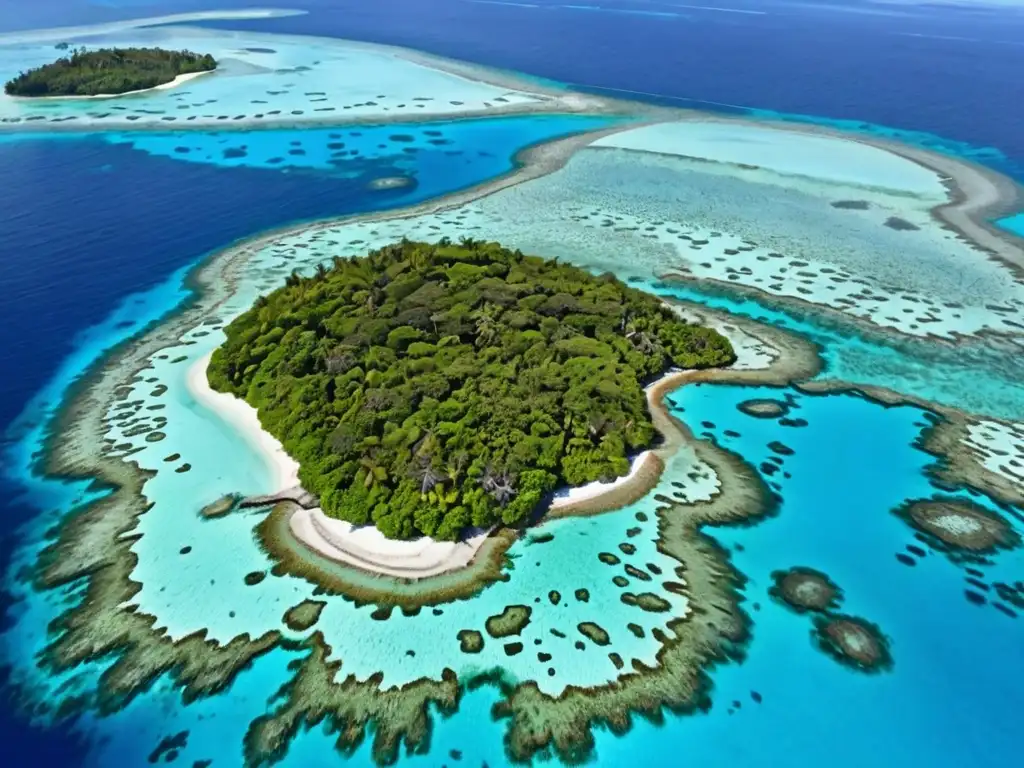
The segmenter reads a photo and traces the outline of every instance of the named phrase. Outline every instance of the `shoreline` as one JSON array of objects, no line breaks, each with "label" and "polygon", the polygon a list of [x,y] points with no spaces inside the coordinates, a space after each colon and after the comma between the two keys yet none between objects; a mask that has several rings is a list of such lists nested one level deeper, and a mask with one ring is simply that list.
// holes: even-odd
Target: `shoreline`
[{"label": "shoreline", "polygon": [[[130,603],[141,587],[132,577],[138,560],[132,549],[139,519],[148,509],[144,486],[151,475],[137,464],[102,453],[107,416],[112,403],[131,397],[131,380],[158,350],[180,345],[183,334],[230,302],[256,241],[250,238],[213,254],[188,272],[187,284],[195,293],[149,330],[126,338],[85,367],[80,379],[65,390],[55,412],[47,417],[46,436],[37,464],[51,475],[88,478],[113,486],[110,494],[60,519],[33,574],[42,589],[75,583],[84,599],[64,606],[48,640],[44,661],[64,670],[84,661],[106,656],[115,660],[97,684],[101,709],[117,711],[171,668],[181,671],[173,681],[187,702],[225,687],[256,658],[285,643],[277,633],[254,638],[242,634],[223,646],[199,633],[175,641],[159,629],[159,620]],[[771,493],[754,469],[736,455],[697,438],[680,424],[681,439],[692,439],[696,455],[710,464],[723,483],[712,500],[687,506],[663,504],[657,509],[658,550],[680,562],[674,574],[685,586],[692,610],[685,619],[672,620],[654,666],[628,670],[608,685],[568,689],[558,697],[545,696],[531,681],[515,681],[503,689],[495,713],[510,718],[506,743],[513,754],[524,760],[547,747],[569,758],[586,746],[591,724],[628,723],[631,716],[665,706],[677,712],[697,709],[710,681],[705,672],[730,656],[741,656],[748,636],[749,614],[744,611],[743,577],[715,541],[703,532],[704,526],[752,523],[773,511]],[[337,677],[337,666],[323,667],[326,652],[312,654],[295,674],[295,684],[250,729],[244,746],[258,757],[266,736],[267,755],[279,746],[282,753],[303,718],[346,716],[358,724],[366,708],[377,705],[375,727],[384,733],[404,716],[422,680],[396,692],[381,693],[376,682]],[[472,596],[498,578],[506,544],[495,535],[488,557],[478,557],[476,565],[485,575],[463,571],[461,583],[439,579],[407,586],[398,580],[346,572],[322,588],[329,594],[338,582],[346,599],[414,607]],[[727,378],[777,385],[798,366],[793,355],[782,355],[768,369],[727,371]],[[302,553],[282,557],[275,551],[275,575],[296,575],[309,579],[312,558]],[[417,721],[425,730],[436,714],[424,704],[414,708]],[[257,529],[261,543],[266,549],[273,534],[260,529],[275,522],[278,506]],[[503,178],[505,188],[529,178],[515,169]],[[467,193],[479,198],[497,191],[486,183]],[[757,321],[727,316],[741,328],[760,326]],[[551,726],[540,737],[530,726],[537,721]],[[810,340],[790,334],[803,348],[814,349]],[[387,212],[359,219],[403,218]],[[765,328],[766,337],[788,333],[781,329]],[[466,683],[445,672],[445,684]],[[545,145],[536,149],[557,168],[558,160],[544,154]],[[456,206],[448,199],[422,205]],[[46,690],[30,692],[45,701]]]},{"label": "shoreline", "polygon": [[[103,120],[71,115],[52,122],[39,115],[0,118],[0,133],[139,131],[190,131],[273,130],[340,126],[375,125],[408,122],[421,122],[518,115],[553,114],[621,115],[639,117],[668,114],[667,108],[548,86],[517,73],[398,46],[323,36],[245,32],[255,39],[342,43],[350,49],[367,51],[400,59],[415,65],[467,81],[516,92],[531,100],[470,110],[442,112],[410,112],[393,116],[382,113],[347,117],[338,111],[322,116],[287,117],[279,120],[277,115],[225,121],[216,119],[132,121],[118,118]],[[217,31],[201,27],[181,26],[180,31],[198,35],[211,35]],[[125,94],[97,97],[28,97],[23,100],[109,98]]]},{"label": "shoreline", "polygon": [[173,80],[148,88],[112,94],[70,95],[44,96],[9,96],[7,97],[26,104],[36,102],[108,100],[133,95],[174,88],[191,81],[203,75],[215,73],[217,69],[179,74]]},{"label": "shoreline", "polygon": [[299,485],[299,465],[287,453],[280,442],[272,435],[263,429],[256,409],[243,400],[232,395],[215,391],[210,386],[207,379],[207,368],[213,352],[205,355],[190,366],[186,373],[186,390],[199,406],[230,427],[261,456],[270,471],[271,493],[278,493]]},{"label": "shoreline", "polygon": [[457,541],[440,541],[425,536],[409,540],[388,539],[371,524],[355,526],[342,520],[330,518],[319,508],[305,509],[298,505],[288,517],[288,531],[301,545],[334,562],[356,568],[372,575],[417,580],[439,576],[466,568],[472,564],[490,534],[489,530],[473,532]]}]

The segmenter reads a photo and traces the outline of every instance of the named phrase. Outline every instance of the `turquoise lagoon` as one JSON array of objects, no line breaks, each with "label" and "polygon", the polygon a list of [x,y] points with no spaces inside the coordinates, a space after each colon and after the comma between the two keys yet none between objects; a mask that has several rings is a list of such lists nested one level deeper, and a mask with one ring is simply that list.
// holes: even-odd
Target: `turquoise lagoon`
[{"label": "turquoise lagoon", "polygon": [[[768,480],[782,498],[778,514],[751,527],[711,530],[747,579],[743,604],[752,619],[752,639],[743,659],[714,669],[711,711],[655,725],[637,717],[625,738],[598,728],[596,756],[605,765],[704,763],[752,765],[996,765],[1018,751],[1018,681],[1024,678],[1024,620],[964,600],[964,569],[932,551],[909,567],[895,558],[916,540],[891,510],[905,500],[934,494],[923,470],[934,460],[914,445],[931,417],[919,408],[882,406],[854,395],[812,396],[770,388],[696,385],[670,395],[673,410],[700,438],[712,440],[757,466],[768,459],[768,443],[780,440],[795,451]],[[617,676],[604,648],[575,647],[577,622],[598,621],[623,657],[653,663],[657,646],[650,633],[667,619],[623,606],[610,579],[622,570],[599,562],[637,526],[635,562],[672,566],[655,549],[654,500],[650,497],[615,513],[549,523],[550,543],[521,540],[513,548],[511,578],[470,600],[444,606],[444,613],[371,620],[372,607],[331,599],[319,622],[347,672],[362,680],[382,670],[385,685],[398,685],[452,666],[463,677],[499,666],[514,680],[536,679],[545,691],[557,695],[567,683],[598,685]],[[799,317],[760,300],[656,282],[656,268],[667,251],[651,241],[649,252],[604,231],[574,225],[560,205],[560,176],[501,192],[484,202],[414,220],[336,228],[315,247],[298,235],[305,258],[288,261],[272,249],[258,253],[220,319],[239,313],[294,266],[310,269],[328,237],[338,236],[334,251],[347,256],[398,236],[488,236],[642,279],[648,288],[777,324],[811,338],[822,347],[827,376],[874,384],[1010,420],[1024,417],[1024,392],[1013,355],[985,348],[967,360],[924,339],[891,343],[808,311]],[[197,509],[223,493],[267,491],[269,474],[261,456],[189,396],[184,380],[189,367],[223,337],[198,325],[156,358],[136,392],[168,419],[165,439],[132,456],[143,466],[160,467],[175,452],[192,467],[185,475],[162,470],[146,487],[155,507],[141,518],[135,576],[144,586],[134,601],[174,638],[204,627],[217,640],[280,628],[283,611],[313,593],[310,584],[285,576],[247,587],[244,574],[269,565],[250,534],[256,514],[202,521]],[[397,173],[417,176],[416,189],[369,193],[352,213],[428,200],[509,172],[515,150],[553,137],[607,125],[605,118],[525,117],[450,122],[231,133],[103,133],[102,141],[152,156],[220,166],[346,176],[362,183]],[[142,328],[165,321],[192,298],[187,266],[145,294],[129,297],[106,323],[80,336],[75,354],[28,409],[5,467],[26,491],[26,501],[46,511],[34,520],[11,571],[15,621],[0,646],[18,684],[51,701],[93,688],[107,660],[56,678],[36,667],[35,656],[47,641],[46,622],[80,597],[79,585],[40,595],[16,578],[20,568],[32,564],[48,528],[63,514],[101,492],[32,474],[47,422],[76,377]],[[301,652],[276,649],[239,674],[227,692],[183,706],[172,678],[164,676],[123,710],[102,720],[86,713],[77,725],[94,739],[89,765],[144,765],[162,738],[188,732],[176,764],[239,765],[248,723],[271,708]],[[774,603],[767,594],[773,569],[807,565],[827,572],[846,592],[843,610],[877,622],[890,638],[895,665],[889,673],[865,676],[841,667],[813,647],[809,622]],[[502,742],[505,726],[489,716],[499,692],[487,685],[465,694],[454,717],[435,715],[430,751],[401,758],[408,765],[508,765]],[[594,156],[610,150],[587,150],[568,167],[601,191],[602,212],[645,221],[664,208],[667,187],[677,208],[687,200],[656,168],[610,185]],[[535,609],[520,656],[507,657],[492,639],[479,657],[460,656],[454,634],[517,601]],[[320,727],[298,735],[281,764],[302,767],[339,764],[331,735]],[[807,425],[796,427],[744,415],[735,406],[746,398],[786,396]],[[707,476],[694,481],[695,458],[684,450],[670,464],[661,485],[688,480],[691,499],[708,493]],[[1020,580],[1024,557],[1019,550],[1000,555],[983,568],[986,582]],[[347,760],[354,765],[372,765],[369,741]],[[17,141],[86,141],[84,136],[6,138]],[[626,622],[643,623],[646,640],[625,632]],[[579,587],[591,591],[588,604],[571,597]],[[686,598],[665,594],[677,611]],[[549,663],[536,658],[539,648],[553,655]],[[547,598],[554,588],[563,596],[556,605]]]}]

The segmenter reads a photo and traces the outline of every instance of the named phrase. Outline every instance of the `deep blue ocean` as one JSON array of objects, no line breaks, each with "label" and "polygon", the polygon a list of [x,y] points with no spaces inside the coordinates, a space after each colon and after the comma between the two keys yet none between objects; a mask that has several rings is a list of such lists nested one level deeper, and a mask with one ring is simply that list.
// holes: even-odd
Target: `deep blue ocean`
[{"label": "deep blue ocean", "polygon": [[[276,5],[310,10],[307,16],[207,26],[344,37],[406,46],[556,80],[610,95],[727,110],[745,108],[825,119],[852,120],[929,133],[998,153],[988,156],[994,165],[1011,171],[1024,162],[1024,101],[1019,94],[1024,62],[1024,11],[922,4],[724,2],[716,9],[678,3],[625,0],[566,3],[524,0],[521,4],[482,0],[289,0]],[[366,178],[389,172],[387,161],[367,168],[365,178],[343,178],[327,169],[306,169],[299,173],[183,162],[94,138],[0,142],[0,432],[9,426],[79,344],[82,331],[101,322],[128,297],[157,285],[208,253],[254,233],[294,222],[381,207],[380,194],[366,190]],[[252,6],[242,0],[121,0],[0,0],[0,31],[90,23],[192,10]],[[501,147],[494,159],[457,173],[421,177],[415,190],[394,193],[388,205],[404,205],[475,183],[506,170],[516,148],[572,128],[551,126],[546,134],[525,126],[498,139],[480,133],[481,146]],[[0,703],[0,738],[6,746],[2,765],[77,765],[80,753],[71,733],[32,732]],[[12,532],[36,511],[0,482],[0,562],[9,554]],[[147,318],[126,319],[141,326]]]}]

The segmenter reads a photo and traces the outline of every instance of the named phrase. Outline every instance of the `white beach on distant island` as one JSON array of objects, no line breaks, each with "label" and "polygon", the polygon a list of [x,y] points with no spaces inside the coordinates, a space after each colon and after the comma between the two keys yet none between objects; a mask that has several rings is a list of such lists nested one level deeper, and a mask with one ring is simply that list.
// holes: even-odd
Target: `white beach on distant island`
[{"label": "white beach on distant island", "polygon": [[9,96],[13,99],[27,102],[61,100],[103,100],[144,93],[175,88],[203,75],[210,74],[217,70],[205,70],[203,71],[187,73],[176,76],[173,80],[150,88],[136,90],[113,94],[71,95],[41,96]]}]

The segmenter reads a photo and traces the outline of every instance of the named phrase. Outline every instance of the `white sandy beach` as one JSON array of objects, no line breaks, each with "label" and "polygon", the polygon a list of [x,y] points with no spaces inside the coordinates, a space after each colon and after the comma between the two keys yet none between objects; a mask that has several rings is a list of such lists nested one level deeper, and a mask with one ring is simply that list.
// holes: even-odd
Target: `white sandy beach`
[{"label": "white sandy beach", "polygon": [[206,372],[212,353],[204,356],[191,366],[186,375],[186,385],[189,392],[199,404],[211,411],[238,431],[262,455],[270,470],[273,481],[270,491],[274,493],[299,485],[298,471],[299,465],[288,455],[279,441],[261,428],[256,409],[242,400],[231,395],[214,391],[208,384]]},{"label": "white sandy beach", "polygon": [[[484,531],[458,542],[437,541],[427,537],[406,541],[388,539],[372,526],[354,526],[346,522],[329,518],[318,508],[308,510],[298,507],[290,519],[290,529],[297,539],[310,549],[330,559],[378,574],[417,579],[436,575],[468,565],[486,539],[488,532]],[[299,466],[286,452],[280,442],[262,428],[255,408],[238,398],[211,390],[206,374],[211,355],[207,354],[190,367],[187,373],[187,388],[196,401],[236,429],[241,436],[257,449],[264,458],[273,476],[272,493],[299,486],[298,472]]]},{"label": "white sandy beach", "polygon": [[217,70],[207,70],[205,71],[188,73],[177,76],[171,81],[146,89],[141,89],[115,94],[74,95],[64,96],[34,96],[30,97],[20,96],[8,97],[23,102],[81,100],[105,100],[114,98],[175,88],[203,75],[210,74]]},{"label": "white sandy beach", "polygon": [[[328,517],[320,508],[306,509],[297,506],[288,522],[292,534],[309,549],[327,558],[376,574],[413,579],[432,577],[469,565],[487,538],[489,531],[478,531],[457,542],[439,541],[426,536],[407,541],[388,539],[372,525],[358,526]],[[262,454],[274,478],[272,492],[279,492],[299,485],[298,464],[285,451],[281,443],[262,428],[255,409],[239,398],[212,390],[208,383],[206,373],[211,355],[207,354],[190,367],[187,373],[187,388],[196,401],[232,426]],[[647,463],[654,458],[654,451],[644,451],[633,460],[630,473],[611,482],[596,482],[567,490],[552,502],[551,508],[556,509],[592,500],[635,481]],[[648,388],[649,398],[654,397],[656,383]]]},{"label": "white sandy beach", "polygon": [[372,573],[414,579],[436,576],[469,565],[487,538],[489,531],[479,531],[459,541],[440,541],[427,537],[410,540],[395,540],[387,538],[371,525],[358,526],[326,516],[319,508],[310,509],[296,508],[289,521],[289,527],[294,536],[310,549],[328,558]]},{"label": "white sandy beach", "polygon": [[582,486],[572,487],[560,492],[553,500],[550,505],[550,509],[558,509],[597,498],[604,494],[620,488],[634,481],[645,466],[654,456],[653,451],[648,450],[642,452],[632,460],[630,471],[627,475],[621,476],[610,482],[595,481]]}]

